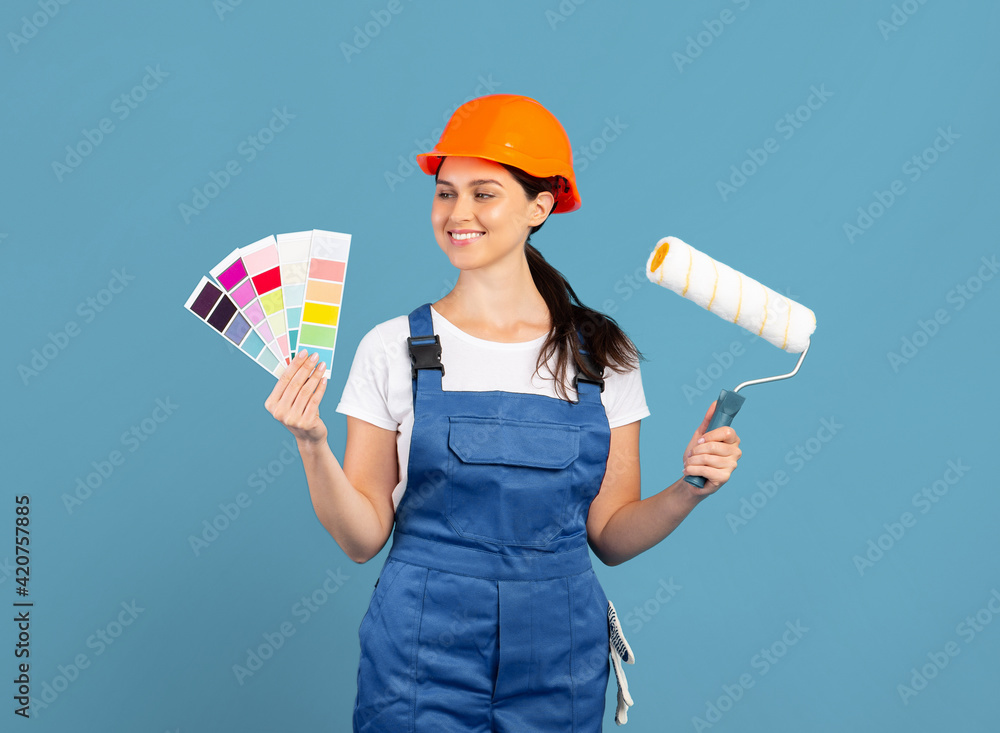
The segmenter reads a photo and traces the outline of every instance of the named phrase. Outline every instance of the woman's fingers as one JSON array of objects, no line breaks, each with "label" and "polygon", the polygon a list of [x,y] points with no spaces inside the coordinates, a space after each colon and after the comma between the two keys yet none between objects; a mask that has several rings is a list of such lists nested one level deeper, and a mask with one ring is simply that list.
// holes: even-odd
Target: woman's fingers
[{"label": "woman's fingers", "polygon": [[711,493],[715,491],[728,481],[731,473],[730,470],[714,468],[709,466],[699,465],[692,465],[685,471],[685,475],[701,476],[706,480],[704,488],[700,490],[695,489],[693,493]]},{"label": "woman's fingers", "polygon": [[737,462],[735,457],[728,455],[706,454],[695,454],[687,459],[686,466],[690,467],[698,465],[722,469],[726,468],[735,469]]},{"label": "woman's fingers", "polygon": [[695,432],[695,439],[704,435],[714,413],[717,401],[714,401],[709,407],[701,423]]},{"label": "woman's fingers", "polygon": [[698,444],[699,439],[703,436],[711,420],[717,401],[714,401],[709,407],[701,423],[694,433],[685,450],[682,458],[682,462],[692,455],[693,450]]},{"label": "woman's fingers", "polygon": [[[737,462],[742,454],[739,437],[731,426],[722,426],[699,436],[697,432],[685,454],[685,470],[687,475],[700,475],[710,481],[721,484],[728,480],[730,473],[736,468]],[[692,470],[702,466],[706,472],[686,470],[690,467]],[[704,421],[698,432],[708,425]]]},{"label": "woman's fingers", "polygon": [[[307,410],[314,411],[318,414],[318,408],[325,393],[328,380],[324,375],[320,380],[319,386],[316,389],[309,401],[307,408]],[[325,375],[325,366],[322,371]],[[321,362],[321,367],[324,367]]]},{"label": "woman's fingers", "polygon": [[700,445],[695,445],[686,457],[688,460],[693,456],[714,454],[714,455],[731,457],[736,460],[742,455],[742,451],[736,443],[708,442]]},{"label": "woman's fingers", "polygon": [[264,403],[265,408],[274,416],[276,407],[277,408],[286,392],[292,379],[306,361],[307,354],[304,350],[300,350],[279,378],[272,391]]},{"label": "woman's fingers", "polygon": [[[318,354],[314,354],[302,360],[297,366],[290,378],[286,387],[279,401],[278,409],[286,415],[290,415],[292,406],[300,390],[307,379],[311,376]],[[298,353],[296,360],[298,362]]]},{"label": "woman's fingers", "polygon": [[712,482],[718,488],[729,480],[736,467],[735,461],[719,456],[692,456],[685,465],[684,474],[688,476],[700,476],[706,479],[706,482]]},{"label": "woman's fingers", "polygon": [[734,429],[729,426],[722,426],[702,435],[704,442],[719,442],[735,444],[739,445],[739,438]]},{"label": "woman's fingers", "polygon": [[280,422],[292,432],[298,440],[320,441],[326,439],[327,433],[326,428],[319,416],[318,406],[326,389],[325,364],[321,363],[317,364],[318,354],[309,355],[305,350],[299,350],[295,357],[281,376],[264,404],[265,408]]},{"label": "woman's fingers", "polygon": [[703,435],[703,442],[696,443],[685,456],[685,475],[697,475],[706,479],[706,486],[710,482],[716,490],[728,481],[736,468],[742,453],[739,447],[739,439],[732,427],[724,426]]},{"label": "woman's fingers", "polygon": [[304,382],[290,408],[290,417],[298,422],[298,427],[308,427],[310,423],[318,413],[318,402],[313,407],[312,400],[325,376],[325,364],[321,362],[315,366],[311,375]]},{"label": "woman's fingers", "polygon": [[695,453],[718,452],[725,454],[741,454],[739,447],[740,439],[734,430],[728,426],[721,426],[699,437],[696,433],[685,452],[684,457],[686,459]]},{"label": "woman's fingers", "polygon": [[[703,464],[721,467],[720,461],[734,466],[743,453],[739,447],[739,438],[730,427],[718,428],[719,431],[732,431],[732,437],[727,433],[720,433],[726,436],[727,440],[707,440],[694,446],[685,456],[685,463]],[[718,431],[712,431],[707,437],[715,435]]]},{"label": "woman's fingers", "polygon": [[319,354],[308,356],[306,351],[300,350],[280,378],[278,383],[265,403],[265,407],[275,418],[284,423],[293,417],[292,406],[300,390],[313,371],[313,365]]}]

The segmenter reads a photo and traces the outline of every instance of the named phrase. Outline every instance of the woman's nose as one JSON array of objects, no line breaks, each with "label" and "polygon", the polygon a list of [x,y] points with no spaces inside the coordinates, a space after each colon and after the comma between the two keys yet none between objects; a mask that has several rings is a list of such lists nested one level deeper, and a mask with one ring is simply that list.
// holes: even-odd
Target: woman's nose
[{"label": "woman's nose", "polygon": [[473,202],[471,196],[462,195],[458,195],[455,200],[451,215],[452,219],[457,222],[466,222],[472,219],[472,206]]}]

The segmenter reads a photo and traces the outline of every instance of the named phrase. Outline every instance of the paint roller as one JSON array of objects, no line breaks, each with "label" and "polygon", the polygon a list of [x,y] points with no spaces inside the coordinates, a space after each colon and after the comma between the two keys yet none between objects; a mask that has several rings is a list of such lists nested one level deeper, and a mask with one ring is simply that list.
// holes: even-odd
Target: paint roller
[{"label": "paint roller", "polygon": [[[646,274],[651,281],[669,289],[715,314],[748,330],[787,352],[801,354],[794,368],[790,373],[743,382],[732,391],[722,390],[706,432],[730,424],[746,399],[739,391],[748,386],[790,378],[797,373],[810,345],[810,337],[816,326],[815,315],[811,310],[699,251],[674,236],[660,239],[647,261]],[[706,481],[702,476],[686,476],[685,481],[700,489]]]}]

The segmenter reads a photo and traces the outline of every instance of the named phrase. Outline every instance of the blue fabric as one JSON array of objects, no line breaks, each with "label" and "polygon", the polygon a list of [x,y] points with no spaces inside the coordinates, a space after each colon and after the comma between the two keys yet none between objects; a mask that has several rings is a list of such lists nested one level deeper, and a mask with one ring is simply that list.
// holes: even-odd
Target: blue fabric
[{"label": "blue fabric", "polygon": [[[442,391],[440,370],[418,369],[414,387],[414,419],[406,490],[396,512],[393,544],[359,631],[361,650],[353,729],[359,733],[392,732],[434,733],[566,731],[589,733],[601,730],[609,671],[607,599],[592,568],[587,544],[586,521],[590,504],[600,489],[608,458],[610,430],[597,384],[579,383],[577,403],[546,396],[495,391]],[[411,337],[433,335],[430,307],[427,303],[409,314]]]}]

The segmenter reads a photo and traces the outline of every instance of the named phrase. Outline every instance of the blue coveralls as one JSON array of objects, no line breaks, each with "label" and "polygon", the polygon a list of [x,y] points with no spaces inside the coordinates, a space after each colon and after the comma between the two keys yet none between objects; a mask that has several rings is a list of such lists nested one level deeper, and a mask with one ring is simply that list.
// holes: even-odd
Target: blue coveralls
[{"label": "blue coveralls", "polygon": [[359,630],[361,653],[353,722],[355,731],[405,733],[565,732],[587,733],[601,730],[609,670],[607,599],[591,566],[585,526],[590,505],[603,481],[610,443],[610,428],[600,397],[601,385],[579,379],[577,403],[542,395],[492,391],[443,391],[439,341],[434,336],[429,303],[409,314],[414,370],[414,422],[409,455],[407,488],[396,512],[393,543]]}]

